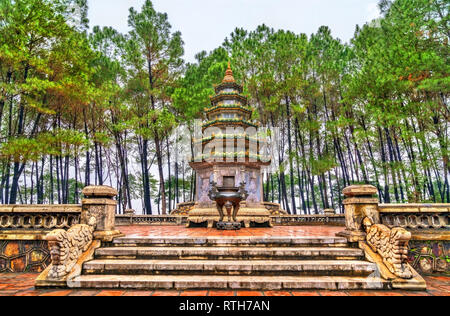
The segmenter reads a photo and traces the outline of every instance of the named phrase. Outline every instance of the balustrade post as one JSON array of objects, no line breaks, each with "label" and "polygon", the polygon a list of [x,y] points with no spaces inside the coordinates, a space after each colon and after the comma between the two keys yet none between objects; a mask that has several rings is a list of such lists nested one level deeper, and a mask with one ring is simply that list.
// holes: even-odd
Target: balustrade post
[{"label": "balustrade post", "polygon": [[84,196],[82,203],[81,224],[87,224],[92,217],[95,217],[96,221],[96,228],[94,232],[94,239],[107,242],[111,242],[115,237],[119,237],[123,235],[119,231],[115,229],[115,218],[117,203],[118,202],[114,199],[118,194],[117,190],[108,186],[89,186],[84,188],[82,192]]},{"label": "balustrade post", "polygon": [[353,186],[349,186],[342,191],[346,198],[343,202],[345,211],[346,230],[338,234],[339,236],[347,238],[349,242],[355,242],[364,241],[366,235],[363,224],[363,220],[367,217],[371,219],[373,223],[378,224],[380,223],[380,217],[378,208],[379,200],[377,197],[377,188],[371,185],[355,185]]}]

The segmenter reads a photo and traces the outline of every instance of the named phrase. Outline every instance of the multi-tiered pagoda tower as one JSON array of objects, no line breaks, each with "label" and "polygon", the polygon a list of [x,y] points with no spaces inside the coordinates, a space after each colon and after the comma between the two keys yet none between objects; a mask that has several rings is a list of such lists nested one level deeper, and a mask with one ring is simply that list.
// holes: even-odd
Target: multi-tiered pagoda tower
[{"label": "multi-tiered pagoda tower", "polygon": [[211,97],[211,105],[205,109],[206,121],[202,127],[202,138],[195,141],[196,154],[190,165],[197,172],[196,187],[196,201],[194,209],[189,212],[189,224],[196,224],[207,223],[210,228],[219,220],[219,214],[214,201],[209,198],[209,193],[212,187],[212,183],[216,183],[218,187],[238,187],[243,184],[248,194],[247,200],[241,203],[238,220],[248,227],[252,224],[265,224],[270,225],[270,212],[263,204],[263,179],[262,168],[271,164],[262,151],[265,144],[257,134],[257,125],[251,122],[252,111],[248,104],[247,98],[243,94],[243,87],[236,82],[229,63],[223,82],[215,87],[215,96]]}]

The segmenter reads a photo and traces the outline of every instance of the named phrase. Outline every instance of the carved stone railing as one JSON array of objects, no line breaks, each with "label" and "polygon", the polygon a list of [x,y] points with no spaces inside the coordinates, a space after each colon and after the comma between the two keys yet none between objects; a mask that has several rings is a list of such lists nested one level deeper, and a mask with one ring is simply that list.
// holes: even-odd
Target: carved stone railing
[{"label": "carved stone railing", "polygon": [[380,214],[381,222],[388,227],[400,227],[417,232],[430,230],[437,231],[439,230],[446,231],[450,230],[450,224],[449,220],[450,216],[450,204],[405,204],[401,205],[389,204],[382,204],[378,206]]},{"label": "carved stone railing", "polygon": [[115,222],[116,226],[140,225],[169,226],[179,226],[186,225],[188,221],[188,216],[158,215],[116,215]]},{"label": "carved stone railing", "polygon": [[[289,215],[271,216],[273,224],[277,226],[291,226],[314,225],[344,226],[345,226],[345,216],[343,215]],[[186,216],[140,215],[116,215],[115,221],[117,226],[141,225],[162,226],[181,226],[186,225],[188,221],[188,217]]]},{"label": "carved stone railing", "polygon": [[[424,263],[423,259],[429,260],[428,255],[432,252],[434,256],[433,262],[426,261],[427,265],[432,267],[425,273],[440,272],[449,273],[448,252],[450,237],[449,217],[450,204],[379,204],[376,187],[368,185],[347,187],[343,192],[346,197],[344,201],[346,230],[337,235],[345,237],[352,243],[357,243],[360,248],[364,250],[368,260],[376,263],[383,278],[390,280],[394,288],[419,289],[427,288],[425,282],[415,269]],[[427,247],[421,247],[417,252],[417,241],[426,242],[433,245],[432,250]],[[440,245],[432,244],[439,241]],[[424,254],[428,258],[423,258]]]},{"label": "carved stone railing", "polygon": [[340,226],[345,226],[345,215],[285,215],[283,216],[272,216],[272,223],[277,226],[288,226],[317,225]]},{"label": "carved stone railing", "polygon": [[18,230],[41,231],[56,229],[67,229],[80,222],[82,205],[6,205],[4,206],[0,206],[0,228],[1,232]]}]

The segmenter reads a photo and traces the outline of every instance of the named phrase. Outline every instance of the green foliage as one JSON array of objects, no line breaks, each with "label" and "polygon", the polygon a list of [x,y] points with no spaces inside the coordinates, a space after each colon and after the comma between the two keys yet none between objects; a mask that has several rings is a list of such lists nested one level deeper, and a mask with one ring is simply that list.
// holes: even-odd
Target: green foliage
[{"label": "green foliage", "polygon": [[[87,0],[2,0],[0,6],[0,184],[23,181],[20,175],[31,176],[30,167],[39,165],[45,184],[45,199],[49,200],[50,180],[57,182],[60,188],[69,192],[64,202],[74,201],[82,184],[65,178],[77,170],[77,178],[90,179],[81,172],[95,173],[96,180],[103,182],[106,167],[120,187],[122,201],[144,199],[148,211],[151,198],[164,204],[169,185],[175,187],[174,178],[165,179],[166,163],[171,148],[165,146],[174,129],[182,125],[192,126],[193,119],[202,119],[205,108],[210,106],[209,97],[214,94],[213,86],[221,82],[227,63],[231,62],[235,77],[244,87],[254,114],[252,118],[267,126],[280,127],[279,151],[273,159],[275,183],[269,194],[288,202],[289,189],[309,209],[339,203],[342,188],[353,183],[371,183],[377,186],[383,202],[390,202],[393,195],[396,202],[450,202],[449,127],[449,3],[444,0],[380,0],[382,18],[357,28],[353,39],[348,45],[333,37],[330,28],[323,26],[310,36],[260,25],[253,31],[237,28],[215,51],[198,53],[196,63],[184,65],[182,33],[172,31],[167,14],[156,11],[151,1],[146,0],[140,10],[131,8],[129,12],[130,33],[122,34],[112,28],[95,27],[88,33]],[[150,173],[158,163],[159,179]],[[140,166],[139,172],[129,170],[132,163]],[[190,189],[191,181],[187,178],[183,187]],[[50,178],[50,172],[59,171],[56,179]],[[50,171],[48,156],[56,166]],[[30,195],[21,185],[19,193]],[[267,133],[275,137],[275,130]]]}]

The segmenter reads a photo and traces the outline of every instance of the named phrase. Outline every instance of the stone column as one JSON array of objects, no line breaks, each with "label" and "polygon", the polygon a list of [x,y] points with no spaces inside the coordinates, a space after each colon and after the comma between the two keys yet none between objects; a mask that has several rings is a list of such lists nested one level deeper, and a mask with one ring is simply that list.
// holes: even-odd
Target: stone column
[{"label": "stone column", "polygon": [[349,242],[355,242],[364,241],[366,234],[362,222],[367,217],[371,219],[376,224],[380,224],[380,218],[378,209],[379,199],[376,197],[377,193],[377,188],[370,185],[354,185],[344,189],[343,192],[346,198],[343,202],[345,210],[346,226],[346,230],[338,234],[338,236],[345,237],[347,238]]},{"label": "stone column", "polygon": [[94,239],[101,240],[101,241],[110,242],[116,237],[119,237],[123,235],[119,231],[115,229],[115,218],[117,203],[114,199],[118,194],[117,190],[108,186],[89,186],[84,188],[82,192],[84,196],[82,203],[81,224],[87,224],[92,216],[96,218],[96,228],[94,232]]}]

